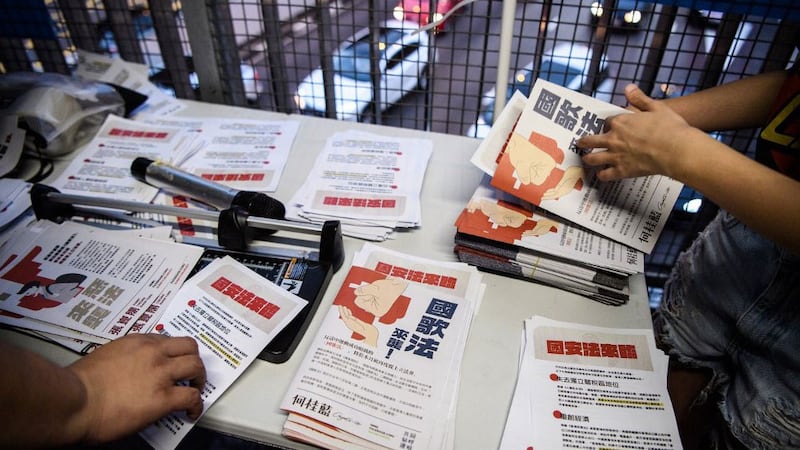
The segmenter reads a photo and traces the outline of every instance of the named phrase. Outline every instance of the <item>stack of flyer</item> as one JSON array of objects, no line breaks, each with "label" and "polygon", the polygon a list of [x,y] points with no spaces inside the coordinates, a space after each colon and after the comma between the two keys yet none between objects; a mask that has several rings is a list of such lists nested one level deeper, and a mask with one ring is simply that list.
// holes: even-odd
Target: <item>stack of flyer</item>
[{"label": "stack of flyer", "polygon": [[[306,301],[264,278],[229,256],[212,261],[184,284],[155,326],[155,331],[161,334],[173,336],[188,336],[197,340],[200,356],[206,368],[207,380],[201,394],[206,411],[230,386],[256,358],[275,336],[287,326],[306,305]],[[185,412],[176,412],[165,417],[140,432],[141,436],[157,450],[175,448],[196,423],[187,419]]]},{"label": "stack of flyer", "polygon": [[628,276],[644,271],[644,255],[652,251],[682,187],[681,183],[663,176],[651,176],[607,182],[599,181],[591,169],[583,166],[581,158],[587,151],[604,151],[578,148],[574,143],[583,135],[602,132],[606,117],[630,112],[539,78],[528,98],[516,92],[470,160],[487,175],[457,220],[456,252],[460,260],[490,271],[559,287],[608,304],[620,305],[628,300]]},{"label": "stack of flyer", "polygon": [[27,330],[79,352],[86,353],[96,347],[128,333],[144,332],[152,328],[162,313],[163,307],[176,293],[197,263],[202,253],[202,248],[174,242],[171,238],[171,228],[166,226],[135,230],[109,230],[69,221],[59,224],[47,221],[36,221],[31,217],[5,233],[0,252],[0,323]]},{"label": "stack of flyer", "polygon": [[353,448],[386,449],[453,449],[454,423],[461,362],[468,333],[484,289],[479,272],[465,263],[447,263],[414,257],[381,248],[367,243],[354,258],[353,264],[323,321],[282,402],[281,408],[289,413],[282,432],[287,437],[330,449]]},{"label": "stack of flyer", "polygon": [[299,127],[299,122],[291,120],[260,121],[240,119],[218,119],[182,117],[138,116],[136,120],[109,115],[88,144],[72,157],[72,161],[50,185],[63,193],[129,201],[151,202],[159,192],[158,188],[139,181],[131,175],[131,164],[138,156],[175,167],[204,179],[212,181],[234,189],[261,192],[271,192],[276,190]]},{"label": "stack of flyer", "polygon": [[304,184],[287,205],[287,218],[291,220],[319,223],[329,220],[339,220],[342,225],[343,234],[372,241],[382,241],[390,237],[396,228],[413,228],[421,225],[420,194],[426,170],[432,151],[432,142],[427,139],[392,137],[351,130],[334,134],[327,141],[325,147],[318,157]]},{"label": "stack of flyer", "polygon": [[678,449],[682,447],[673,408],[666,386],[668,356],[656,348],[652,329],[634,329],[604,328],[551,320],[543,317],[535,316],[525,321],[517,382],[499,449],[619,448]]},{"label": "stack of flyer", "polygon": [[[135,230],[108,230],[72,222],[56,223],[35,220],[8,231],[0,249],[0,323],[64,346],[77,352],[88,353],[98,346],[128,334],[152,332],[170,336],[189,336],[197,341],[200,356],[206,369],[207,381],[201,392],[206,411],[257,357],[269,343],[303,308],[308,302],[270,281],[228,256],[215,259],[189,278],[201,255],[203,248],[169,241],[170,227]],[[182,411],[164,417],[141,432],[141,436],[156,449],[175,449],[194,424]]]}]

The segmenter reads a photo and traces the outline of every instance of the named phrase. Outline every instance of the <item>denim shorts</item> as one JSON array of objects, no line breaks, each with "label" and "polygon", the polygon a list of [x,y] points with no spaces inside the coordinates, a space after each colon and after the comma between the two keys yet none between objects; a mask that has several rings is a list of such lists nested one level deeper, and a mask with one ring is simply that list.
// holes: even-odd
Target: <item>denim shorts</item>
[{"label": "denim shorts", "polygon": [[713,395],[727,424],[732,434],[748,448],[757,449],[800,448],[800,258],[758,235],[723,210],[679,258],[667,283],[660,308],[655,316],[654,324],[660,345],[681,365],[712,369],[712,379],[702,395]]}]

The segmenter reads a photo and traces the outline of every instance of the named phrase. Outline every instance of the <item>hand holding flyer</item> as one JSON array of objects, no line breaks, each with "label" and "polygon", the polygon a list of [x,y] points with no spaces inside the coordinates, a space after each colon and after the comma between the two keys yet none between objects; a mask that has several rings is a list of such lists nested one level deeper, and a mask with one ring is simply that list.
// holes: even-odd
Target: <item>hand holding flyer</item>
[{"label": "hand holding flyer", "polygon": [[[587,151],[579,148],[574,143],[583,135],[601,133],[606,117],[627,113],[625,109],[593,98],[549,82],[539,78],[525,103],[506,142],[499,146],[497,137],[490,134],[487,140],[495,146],[481,146],[471,160],[493,177],[490,185],[560,216],[569,221],[646,253],[651,252],[682,187],[681,183],[663,176],[652,176],[620,180],[612,182],[600,182],[591,171],[584,168],[580,157]],[[505,130],[510,120],[507,116],[499,128]],[[494,154],[495,165],[491,163],[490,151]],[[521,100],[511,98],[517,106]]]},{"label": "hand holding flyer", "polygon": [[[156,332],[172,336],[190,336],[197,340],[201,358],[206,366],[207,381],[202,394],[205,409],[215,402],[256,358],[261,351],[300,311],[307,302],[263,278],[232,258],[227,256],[211,263],[187,281],[175,297],[155,328]],[[173,413],[141,432],[143,438],[158,449],[174,449],[193,426],[184,413]]]}]

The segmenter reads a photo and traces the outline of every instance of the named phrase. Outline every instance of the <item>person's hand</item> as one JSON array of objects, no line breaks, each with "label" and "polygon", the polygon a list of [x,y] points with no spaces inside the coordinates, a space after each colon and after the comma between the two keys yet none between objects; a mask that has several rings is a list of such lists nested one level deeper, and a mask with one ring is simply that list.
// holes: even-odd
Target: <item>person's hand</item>
[{"label": "person's hand", "polygon": [[606,121],[607,132],[596,135],[587,135],[578,140],[577,145],[583,148],[608,149],[587,154],[583,158],[583,162],[590,166],[598,166],[596,174],[598,179],[605,181],[656,174],[671,176],[676,167],[681,161],[686,139],[694,139],[711,138],[690,125],[679,115],[663,103],[650,98],[634,85],[627,85],[625,93],[630,105],[631,114],[625,113],[610,117]]},{"label": "person's hand", "polygon": [[185,411],[190,420],[197,420],[203,412],[201,393],[206,380],[205,368],[199,355],[196,341],[189,337],[168,337],[155,334],[131,334],[101,346],[88,355],[78,360],[67,368],[78,376],[85,386],[87,402],[81,413],[76,418],[86,431],[85,442],[105,442],[119,438],[140,430],[173,411]]}]

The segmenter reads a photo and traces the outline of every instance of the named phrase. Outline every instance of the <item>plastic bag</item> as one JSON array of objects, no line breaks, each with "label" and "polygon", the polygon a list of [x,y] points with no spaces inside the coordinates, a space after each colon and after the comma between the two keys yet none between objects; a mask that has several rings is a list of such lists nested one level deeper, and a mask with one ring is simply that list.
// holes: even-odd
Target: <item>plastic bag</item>
[{"label": "plastic bag", "polygon": [[125,102],[117,90],[110,85],[54,73],[17,72],[0,76],[0,116],[15,115],[18,119],[18,126],[26,130],[26,149],[34,148],[43,155],[53,157],[66,155],[87,142],[96,133],[108,114],[125,115]]}]

